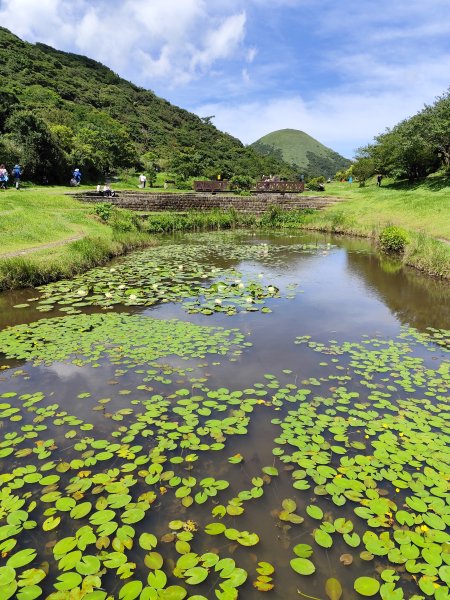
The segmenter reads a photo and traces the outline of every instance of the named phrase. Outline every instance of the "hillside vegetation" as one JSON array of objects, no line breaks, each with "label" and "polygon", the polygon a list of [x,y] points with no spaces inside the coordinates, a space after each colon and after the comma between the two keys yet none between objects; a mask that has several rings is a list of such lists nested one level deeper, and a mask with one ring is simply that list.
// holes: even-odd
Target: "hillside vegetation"
[{"label": "hillside vegetation", "polygon": [[450,174],[450,87],[442,96],[438,97],[432,105],[427,105],[415,115],[398,123],[395,127],[375,137],[374,142],[360,149],[357,156],[357,162],[351,168],[355,176],[362,184],[375,173],[383,174],[396,179],[407,178],[410,182],[439,171],[443,174]]},{"label": "hillside vegetation", "polygon": [[2,86],[0,92],[0,160],[10,168],[18,160],[25,168],[24,177],[39,183],[45,177],[51,182],[67,182],[74,167],[79,167],[86,178],[94,179],[127,168],[144,169],[151,174],[155,169],[169,170],[183,180],[191,176],[219,176],[248,175],[256,177],[268,172],[279,172],[288,168],[274,157],[262,157],[235,138],[218,130],[210,122],[173,105],[151,92],[122,79],[105,66],[86,57],[60,51],[40,43],[32,44],[23,41],[4,28],[0,28],[0,66],[2,74]]},{"label": "hillside vegetation", "polygon": [[298,172],[304,174],[307,178],[320,176],[333,177],[337,171],[348,168],[351,162],[304,132],[293,129],[283,129],[267,134],[249,146],[263,156],[270,156],[289,163]]}]

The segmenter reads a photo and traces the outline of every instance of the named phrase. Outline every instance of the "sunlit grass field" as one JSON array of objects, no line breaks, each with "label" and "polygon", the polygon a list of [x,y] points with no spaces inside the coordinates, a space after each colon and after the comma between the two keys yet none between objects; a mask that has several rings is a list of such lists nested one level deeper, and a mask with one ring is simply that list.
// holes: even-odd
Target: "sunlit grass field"
[{"label": "sunlit grass field", "polygon": [[[10,288],[17,285],[34,284],[67,276],[104,262],[109,258],[130,249],[153,243],[149,233],[137,231],[117,231],[94,215],[93,205],[81,203],[66,193],[75,192],[71,187],[34,187],[25,185],[23,189],[0,191],[0,288]],[[325,192],[305,192],[305,195],[324,195],[341,197],[344,201],[312,215],[306,215],[298,222],[298,226],[332,232],[366,236],[376,240],[385,226],[395,225],[408,231],[410,240],[403,257],[404,262],[437,277],[450,279],[450,242],[450,208],[450,177],[430,177],[417,184],[399,183],[384,180],[381,189],[372,180],[363,187],[359,187],[358,183],[338,182],[327,184]],[[114,189],[137,189],[137,178],[113,184]],[[165,174],[158,174],[157,188],[146,189],[147,193],[160,191]],[[93,185],[83,185],[75,191],[93,190]],[[21,274],[29,272],[25,279]]]},{"label": "sunlit grass field", "polygon": [[325,192],[320,192],[316,194],[336,196],[349,200],[310,217],[310,222],[325,226],[329,223],[334,223],[337,230],[339,230],[339,220],[346,231],[368,235],[372,230],[378,230],[387,225],[395,225],[440,239],[450,240],[450,177],[430,177],[416,184],[405,183],[395,183],[384,179],[380,188],[376,186],[375,180],[369,180],[363,188],[358,183],[338,182],[327,184]]},{"label": "sunlit grass field", "polygon": [[63,194],[72,188],[50,187],[41,188],[35,187],[25,188],[18,191],[12,188],[6,191],[0,191],[0,254],[9,253],[77,237],[93,236],[111,238],[111,229],[103,224],[92,215],[92,207],[81,203]]}]

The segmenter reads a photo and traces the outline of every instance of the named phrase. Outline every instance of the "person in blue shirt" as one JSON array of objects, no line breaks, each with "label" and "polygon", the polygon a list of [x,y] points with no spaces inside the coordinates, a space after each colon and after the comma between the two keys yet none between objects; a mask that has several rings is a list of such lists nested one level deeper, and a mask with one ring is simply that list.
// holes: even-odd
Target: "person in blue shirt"
[{"label": "person in blue shirt", "polygon": [[20,180],[23,170],[19,164],[15,164],[11,172],[12,177],[14,178],[16,191],[17,190],[18,190],[20,186]]},{"label": "person in blue shirt", "polygon": [[80,184],[82,175],[79,169],[80,168],[75,168],[75,169],[72,176],[74,181],[76,182],[75,185],[79,185]]}]

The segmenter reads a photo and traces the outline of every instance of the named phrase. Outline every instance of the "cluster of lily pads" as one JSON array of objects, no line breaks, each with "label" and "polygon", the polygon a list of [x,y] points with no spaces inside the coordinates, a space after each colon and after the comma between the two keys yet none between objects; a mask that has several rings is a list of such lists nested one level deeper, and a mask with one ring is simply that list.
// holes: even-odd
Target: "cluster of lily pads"
[{"label": "cluster of lily pads", "polygon": [[[48,312],[55,309],[68,314],[79,314],[85,307],[92,306],[110,309],[117,305],[147,307],[169,302],[181,303],[187,312],[206,314],[221,313],[232,315],[242,311],[272,312],[266,304],[267,299],[294,296],[296,285],[281,291],[273,281],[267,281],[263,272],[254,273],[252,269],[242,272],[234,267],[243,260],[273,267],[281,266],[284,247],[252,243],[252,238],[245,243],[237,238],[232,244],[229,236],[216,244],[200,243],[183,245],[169,244],[139,252],[118,261],[113,267],[97,268],[69,280],[52,283],[39,288],[39,295],[29,298],[27,302],[15,306],[22,309],[33,304],[39,312]],[[292,254],[309,254],[327,251],[330,246],[322,245],[293,244],[290,248]]]},{"label": "cluster of lily pads", "polygon": [[[449,404],[450,363],[444,359],[448,332],[432,331],[425,335],[406,329],[397,340],[369,339],[352,343],[319,343],[307,337],[297,338],[297,351],[319,353],[324,376],[306,378],[298,385],[292,372],[269,373],[243,390],[209,386],[207,376],[198,377],[191,365],[181,369],[177,360],[187,358],[201,368],[221,354],[228,361],[251,351],[240,332],[131,315],[109,313],[71,316],[8,328],[0,333],[5,368],[11,365],[5,357],[33,362],[22,369],[4,368],[4,391],[0,396],[0,553],[0,599],[141,600],[190,600],[250,598],[280,588],[286,597],[322,597],[338,600],[343,593],[392,600],[430,598],[448,600],[450,583]],[[115,368],[112,392],[102,397],[95,391],[66,392],[64,400],[38,387],[44,365],[71,361],[81,369]],[[251,434],[261,420],[269,421],[273,437],[257,441]],[[119,379],[133,373],[133,389],[121,389]],[[17,392],[20,377],[35,390],[28,393]]]}]

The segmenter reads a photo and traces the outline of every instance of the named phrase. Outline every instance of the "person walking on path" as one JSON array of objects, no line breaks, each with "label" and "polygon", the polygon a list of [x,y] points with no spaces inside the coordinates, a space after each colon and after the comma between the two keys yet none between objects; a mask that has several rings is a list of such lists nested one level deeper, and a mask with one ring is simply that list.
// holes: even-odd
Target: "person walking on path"
[{"label": "person walking on path", "polygon": [[377,187],[381,187],[381,184],[383,177],[380,173],[377,177]]},{"label": "person walking on path", "polygon": [[144,173],[139,176],[139,187],[144,188],[146,187],[146,183],[147,179]]},{"label": "person walking on path", "polygon": [[11,173],[14,179],[15,184],[15,188],[17,191],[20,187],[20,181],[23,170],[21,166],[17,163],[13,168]]},{"label": "person walking on path", "polygon": [[2,189],[6,190],[7,188],[8,177],[8,173],[6,168],[4,164],[0,164],[0,189]]}]

